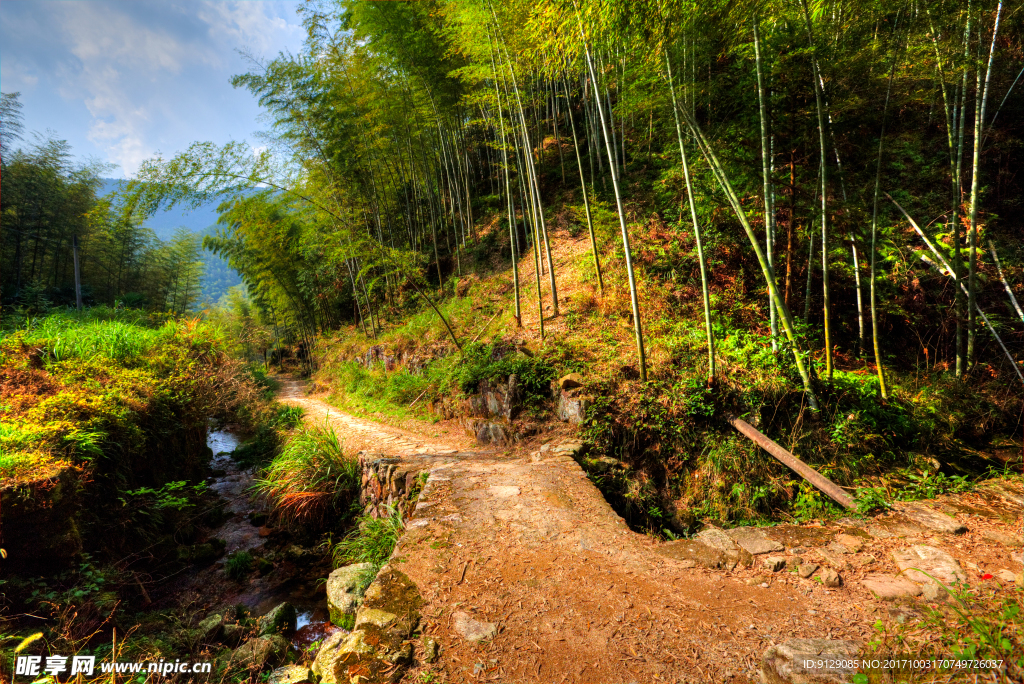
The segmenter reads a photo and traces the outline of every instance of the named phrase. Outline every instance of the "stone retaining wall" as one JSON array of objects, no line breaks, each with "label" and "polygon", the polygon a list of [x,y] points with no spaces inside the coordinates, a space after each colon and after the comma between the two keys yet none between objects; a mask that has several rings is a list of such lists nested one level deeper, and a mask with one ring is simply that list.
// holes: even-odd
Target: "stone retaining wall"
[{"label": "stone retaining wall", "polygon": [[361,484],[360,501],[364,514],[380,518],[388,515],[387,508],[393,507],[402,513],[403,517],[408,517],[420,488],[417,478],[421,472],[425,472],[421,467],[402,463],[401,459],[384,457],[360,451],[358,456],[361,473]]}]

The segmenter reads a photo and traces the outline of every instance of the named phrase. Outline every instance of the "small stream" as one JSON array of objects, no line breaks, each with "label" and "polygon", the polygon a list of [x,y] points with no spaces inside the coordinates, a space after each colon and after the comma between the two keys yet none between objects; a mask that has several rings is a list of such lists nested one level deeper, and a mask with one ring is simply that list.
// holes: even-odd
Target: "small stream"
[{"label": "small stream", "polygon": [[[248,494],[254,479],[254,471],[243,467],[232,458],[232,453],[243,442],[239,435],[227,426],[209,430],[207,444],[215,455],[210,463],[214,476],[209,488],[226,500],[225,511],[228,515],[227,520],[214,531],[214,536],[226,542],[225,555],[216,563],[215,568],[223,568],[228,555],[241,551],[249,551],[259,556],[266,548],[288,546],[288,539],[281,540],[284,533],[268,534],[268,528],[255,526],[251,520],[251,514],[261,512]],[[295,648],[302,650],[339,628],[330,623],[325,595],[300,574],[302,569],[302,563],[275,562],[275,569],[267,575],[248,579],[233,602],[245,605],[256,615],[263,615],[284,601],[297,608],[297,629],[290,639]],[[275,559],[283,554],[271,550],[264,556]]]}]

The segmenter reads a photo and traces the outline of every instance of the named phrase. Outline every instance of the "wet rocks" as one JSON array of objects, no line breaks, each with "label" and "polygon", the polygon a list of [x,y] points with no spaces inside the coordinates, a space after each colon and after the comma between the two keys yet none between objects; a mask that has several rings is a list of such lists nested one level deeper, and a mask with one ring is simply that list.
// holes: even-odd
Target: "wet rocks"
[{"label": "wet rocks", "polygon": [[252,670],[260,670],[267,666],[272,666],[282,662],[290,646],[287,640],[278,634],[273,636],[251,638],[233,651],[230,661],[233,666],[242,667]]},{"label": "wet rocks", "polygon": [[312,684],[314,681],[311,671],[306,667],[298,665],[286,665],[271,672],[267,680],[267,684]]},{"label": "wet rocks", "polygon": [[266,636],[276,634],[290,634],[295,631],[297,622],[297,613],[295,608],[290,603],[284,602],[275,607],[259,620],[260,627],[259,632],[259,636]]},{"label": "wet rocks", "polygon": [[[848,640],[810,639],[792,639],[781,644],[773,646],[763,653],[760,673],[763,684],[835,684],[851,682],[857,668],[852,666],[861,647],[860,642]],[[832,668],[813,667],[819,663],[837,666]]]},{"label": "wet rocks", "polygon": [[467,613],[463,611],[455,611],[452,615],[452,626],[460,635],[468,641],[476,643],[488,639],[493,638],[497,632],[497,627],[495,623],[477,620]]},{"label": "wet rocks", "polygon": [[913,582],[903,577],[896,577],[880,574],[871,574],[861,580],[859,583],[879,599],[890,600],[905,597],[919,596],[922,592],[921,587]]},{"label": "wet rocks", "polygon": [[892,555],[897,565],[907,578],[922,585],[931,584],[938,581],[948,585],[966,580],[967,576],[959,564],[947,553],[933,547],[922,545],[916,545],[905,549],[892,551]]},{"label": "wet rocks", "polygon": [[344,628],[351,628],[354,622],[354,616],[361,600],[360,589],[367,574],[373,571],[373,565],[369,563],[360,563],[336,569],[329,576],[326,584],[328,607],[331,623]]},{"label": "wet rocks", "polygon": [[353,631],[346,635],[340,632],[330,637],[320,649],[313,666],[314,673],[322,678],[321,684],[349,683],[357,674],[363,684],[398,681],[413,658],[412,644],[409,640],[419,624],[419,608],[422,602],[418,589],[405,574],[386,565],[366,590],[362,605],[356,610]]}]

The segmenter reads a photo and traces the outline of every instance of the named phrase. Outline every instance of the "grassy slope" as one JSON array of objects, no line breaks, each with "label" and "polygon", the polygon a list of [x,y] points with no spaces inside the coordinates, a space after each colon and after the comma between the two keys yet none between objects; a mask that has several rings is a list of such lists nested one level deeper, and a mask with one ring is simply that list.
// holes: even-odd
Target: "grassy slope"
[{"label": "grassy slope", "polygon": [[[497,218],[494,197],[481,202],[480,244],[468,243],[461,278],[454,277],[441,307],[464,343],[472,339],[507,350],[513,347],[542,374],[583,373],[596,404],[582,430],[602,453],[624,460],[631,469],[595,477],[611,501],[643,528],[682,530],[695,517],[730,521],[817,517],[835,512],[828,500],[729,427],[722,418],[726,412],[736,412],[844,487],[874,488],[874,500],[911,497],[966,486],[966,477],[992,470],[1012,470],[1021,450],[1011,438],[1023,405],[1017,388],[992,374],[961,385],[936,368],[930,372],[897,367],[891,371],[891,401],[880,403],[873,366],[840,349],[834,383],[819,388],[824,410],[816,417],[805,409],[790,354],[771,352],[763,290],[749,273],[735,241],[719,234],[709,248],[718,370],[717,383],[708,388],[699,275],[691,232],[651,214],[638,205],[627,206],[640,286],[641,309],[651,382],[645,388],[638,382],[628,289],[613,204],[598,203],[594,211],[605,282],[604,293],[598,292],[582,203],[569,192],[547,206],[562,315],[553,319],[547,277],[541,277],[546,336],[539,335],[536,277],[532,252],[519,259],[523,327],[514,322],[508,226]],[[431,417],[430,408],[458,400],[492,370],[479,360],[495,347],[467,351],[468,363],[459,358],[430,310],[416,313],[393,311],[386,331],[371,341],[352,327],[329,341],[318,381],[330,387],[333,399],[347,408],[392,418]],[[377,344],[394,356],[404,351],[435,359],[419,373],[364,367],[348,360]],[[811,341],[816,365],[823,365],[820,346]],[[542,403],[532,413],[542,419],[551,417]]]}]

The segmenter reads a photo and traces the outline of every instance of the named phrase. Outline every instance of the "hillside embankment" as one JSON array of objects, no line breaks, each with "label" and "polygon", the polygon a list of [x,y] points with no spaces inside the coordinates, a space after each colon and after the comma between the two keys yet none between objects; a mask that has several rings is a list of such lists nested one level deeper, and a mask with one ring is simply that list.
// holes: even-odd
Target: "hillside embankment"
[{"label": "hillside embankment", "polygon": [[[801,659],[813,656],[842,658],[893,652],[948,655],[955,642],[976,643],[980,635],[958,632],[955,609],[964,604],[975,618],[1000,605],[1018,603],[1021,592],[1021,488],[1019,478],[986,480],[973,491],[899,506],[881,515],[761,527],[707,525],[691,538],[668,542],[633,532],[604,499],[581,466],[591,446],[562,430],[522,439],[513,444],[479,446],[457,425],[406,420],[402,429],[343,412],[292,380],[284,386],[280,400],[304,408],[306,421],[329,425],[364,462],[364,505],[382,503],[376,481],[382,471],[388,481],[428,473],[397,546],[355,617],[354,630],[328,638],[316,657],[314,670],[326,682],[344,682],[359,674],[373,681],[393,681],[403,674],[429,681],[553,681],[576,682],[667,681],[787,682]],[[1022,675],[1009,652],[996,677],[1008,682]],[[959,586],[957,598],[949,598],[942,586]],[[834,673],[840,681],[851,681],[850,670]]]}]

